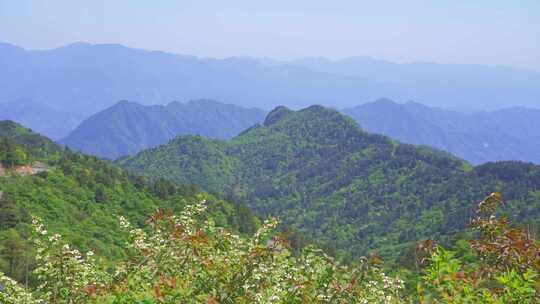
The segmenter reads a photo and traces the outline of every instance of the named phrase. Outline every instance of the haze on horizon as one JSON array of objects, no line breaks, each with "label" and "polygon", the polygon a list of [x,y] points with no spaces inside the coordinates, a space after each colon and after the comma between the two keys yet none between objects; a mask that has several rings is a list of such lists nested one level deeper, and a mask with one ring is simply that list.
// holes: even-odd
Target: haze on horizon
[{"label": "haze on horizon", "polygon": [[464,1],[380,1],[376,2],[347,0],[336,2],[300,0],[294,2],[279,0],[266,3],[243,0],[222,2],[201,0],[195,1],[137,1],[129,0],[80,2],[64,0],[53,1],[33,0],[0,0],[0,41],[32,49],[48,49],[79,41],[94,43],[119,43],[132,47],[208,57],[249,56],[285,59],[318,56],[337,58],[353,56],[367,56],[397,62],[426,62],[501,65],[525,68],[540,71],[540,2],[533,0],[512,1],[494,0]]}]

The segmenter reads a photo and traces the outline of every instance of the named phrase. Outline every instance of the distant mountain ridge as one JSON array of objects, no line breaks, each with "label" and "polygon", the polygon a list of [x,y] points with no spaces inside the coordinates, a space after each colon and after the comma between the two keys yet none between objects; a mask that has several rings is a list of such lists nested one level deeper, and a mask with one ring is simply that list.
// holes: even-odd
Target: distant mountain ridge
[{"label": "distant mountain ridge", "polygon": [[540,73],[516,69],[470,65],[418,64],[402,65],[382,61],[354,58],[336,62],[325,60],[301,60],[268,64],[267,60],[239,57],[220,59],[203,58],[129,48],[118,44],[99,44],[77,43],[51,50],[28,50],[4,43],[0,47],[0,100],[12,100],[24,98],[46,101],[47,105],[70,112],[87,115],[111,106],[119,100],[139,100],[151,104],[164,104],[172,100],[213,99],[246,107],[257,107],[267,110],[282,104],[296,109],[317,103],[338,108],[349,107],[384,96],[398,100],[417,100],[432,106],[484,109],[494,109],[516,105],[540,107]]},{"label": "distant mountain ridge", "polygon": [[59,142],[73,149],[97,156],[113,159],[121,156],[132,155],[144,149],[163,144],[175,136],[190,134],[207,136],[213,138],[226,139],[235,136],[245,129],[263,120],[266,114],[263,110],[255,109],[249,109],[210,100],[198,100],[185,103],[172,102],[164,106],[158,105],[146,106],[133,102],[121,101],[111,107],[93,115],[87,119],[68,136]]},{"label": "distant mountain ridge", "polygon": [[57,110],[41,103],[35,102],[31,100],[20,99],[15,101],[0,103],[0,120],[12,120],[24,125],[41,134],[53,139],[59,139],[64,137],[78,125],[83,120],[83,116],[62,111]]},{"label": "distant mountain ridge", "polygon": [[540,110],[517,107],[491,111],[478,112],[466,114],[459,112],[434,108],[413,102],[399,104],[387,99],[381,99],[374,102],[364,104],[353,108],[345,109],[342,112],[354,118],[360,126],[370,132],[386,135],[406,143],[431,146],[448,152],[465,159],[474,164],[478,164],[491,161],[510,160],[528,161],[540,164],[540,129]]},{"label": "distant mountain ridge", "polygon": [[50,50],[28,50],[4,43],[0,47],[0,94],[0,99],[11,100],[22,97],[50,101],[50,105],[73,112],[86,114],[102,110],[121,100],[138,100],[153,104],[164,104],[174,100],[213,99],[246,107],[256,107],[267,109],[283,102],[296,108],[317,102],[334,101],[338,104],[349,100],[380,97],[380,92],[395,92],[391,84],[380,83],[365,79],[346,77],[314,72],[302,67],[267,67],[256,60],[237,57],[222,59],[203,58],[129,48],[118,44],[100,44],[76,43]]},{"label": "distant mountain ridge", "polygon": [[[355,119],[361,127],[370,132],[382,134],[406,143],[430,146],[460,157],[474,164],[479,164],[491,161],[516,160],[527,161],[540,164],[540,134],[534,131],[540,129],[540,110],[517,107],[493,111],[466,113],[430,107],[414,102],[400,104],[388,99],[381,99],[352,108],[340,110]],[[133,155],[142,150],[160,145],[179,135],[201,135],[219,139],[228,139],[239,134],[257,123],[262,123],[267,112],[256,109],[246,109],[241,107],[208,100],[199,100],[186,103],[173,102],[166,105],[145,106],[134,102],[123,101],[88,118],[68,136],[59,141],[71,148],[91,154],[112,159],[122,156]],[[284,107],[277,107],[264,121],[265,126],[280,115],[286,115],[292,111]]]},{"label": "distant mountain ridge", "polygon": [[418,240],[429,238],[447,240],[468,226],[475,203],[493,191],[502,191],[506,196],[509,215],[523,222],[540,223],[540,203],[537,198],[540,191],[540,166],[515,161],[494,163],[473,167],[464,161],[447,153],[428,147],[400,143],[385,136],[365,132],[351,118],[336,111],[320,106],[311,106],[299,111],[293,111],[285,107],[278,107],[268,114],[263,124],[258,124],[238,136],[226,141],[196,136],[179,136],[164,145],[143,151],[134,156],[122,159],[117,162],[127,169],[146,175],[152,179],[165,178],[198,184],[205,189],[246,204],[263,216],[275,215],[285,224],[300,231],[339,257],[354,259],[375,249],[385,257],[395,257],[403,250],[413,248]]},{"label": "distant mountain ridge", "polygon": [[[469,110],[490,110],[518,106],[524,106],[540,109],[540,100],[537,89],[533,88],[540,82],[540,72],[502,66],[487,66],[471,64],[442,64],[426,62],[396,63],[364,56],[355,56],[337,60],[332,60],[320,57],[304,58],[283,62],[275,62],[274,65],[284,64],[307,68],[314,71],[329,73],[342,76],[359,77],[386,83],[391,83],[409,90],[411,97],[397,100],[417,100],[426,105],[447,108],[455,108]],[[381,93],[380,97],[392,97]]]}]

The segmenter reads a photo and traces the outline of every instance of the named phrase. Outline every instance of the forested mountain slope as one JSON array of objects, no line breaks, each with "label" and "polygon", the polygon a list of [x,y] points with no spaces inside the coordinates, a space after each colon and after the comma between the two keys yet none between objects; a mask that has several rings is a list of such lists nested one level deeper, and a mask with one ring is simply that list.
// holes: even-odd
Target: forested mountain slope
[{"label": "forested mountain slope", "polygon": [[472,216],[471,203],[496,190],[504,192],[508,200],[507,211],[524,223],[540,221],[540,167],[520,162],[490,163],[474,168],[463,160],[430,148],[403,144],[381,135],[365,133],[352,119],[332,110],[319,106],[313,106],[296,112],[280,106],[269,114],[263,124],[251,128],[229,141],[213,140],[197,136],[180,136],[162,146],[144,151],[135,156],[119,161],[126,168],[154,178],[165,177],[182,182],[195,182],[210,191],[218,192],[245,203],[263,215],[275,214],[286,224],[298,229],[342,257],[357,257],[372,249],[378,250],[386,256],[392,256],[423,238],[434,237],[444,240],[455,233],[463,231]]},{"label": "forested mountain slope", "polygon": [[[124,216],[137,226],[143,225],[149,216],[158,208],[178,212],[187,204],[206,199],[210,210],[209,217],[213,218],[218,225],[242,232],[253,232],[258,224],[258,220],[247,207],[226,202],[208,194],[200,192],[196,187],[179,185],[162,179],[149,183],[142,177],[127,173],[110,163],[82,154],[66,151],[48,139],[36,134],[13,122],[0,121],[0,165],[2,173],[0,177],[0,271],[23,282],[26,274],[33,269],[34,253],[28,241],[30,224],[33,216],[41,219],[46,222],[51,234],[60,233],[81,251],[91,250],[109,262],[116,261],[125,256],[127,252],[123,246],[127,236],[119,226],[118,216]],[[15,172],[18,167],[32,164],[40,161],[45,170],[36,174],[19,174]]]},{"label": "forested mountain slope", "polygon": [[356,120],[367,131],[386,135],[406,143],[426,145],[446,151],[465,159],[474,164],[478,164],[491,161],[512,160],[519,160],[532,162],[540,164],[540,131],[540,110],[516,107],[492,111],[465,113],[429,107],[418,103],[410,102],[403,104],[399,104],[387,99],[381,99],[376,101],[341,111]]},{"label": "forested mountain slope", "polygon": [[[505,218],[498,218],[495,212],[503,196],[494,192],[479,204],[474,223],[477,237],[469,242],[461,239],[450,252],[430,240],[418,244],[396,264],[383,264],[377,255],[352,261],[344,266],[314,247],[306,247],[299,255],[290,254],[287,234],[272,231],[277,222],[271,218],[251,237],[234,235],[229,231],[253,232],[258,220],[242,205],[232,205],[207,194],[198,193],[191,187],[179,186],[161,179],[151,183],[96,158],[66,151],[52,142],[12,122],[0,122],[0,160],[3,171],[0,184],[0,303],[93,303],[216,302],[329,303],[423,303],[434,302],[501,303],[538,303],[539,243],[530,237],[533,231],[512,229]],[[309,130],[325,122],[337,130],[344,130],[351,121],[323,108],[313,107],[298,113],[281,107],[269,115],[263,126],[246,131],[242,136],[265,129],[270,133],[284,131],[283,119],[309,119],[292,125],[301,128],[275,138],[287,139],[301,149],[312,149],[332,162],[336,159],[327,153],[353,145],[374,144],[376,153],[388,142],[399,156],[399,145],[380,136],[350,130],[345,134],[354,137],[342,147],[331,138],[342,139],[339,132]],[[497,180],[501,189],[508,190],[507,211],[520,215],[524,224],[538,213],[538,188],[540,181],[538,168],[527,164],[507,162],[496,166],[486,165],[475,168],[482,183]],[[409,151],[409,155],[425,165],[468,173],[469,167],[462,169],[463,162],[429,150]],[[333,203],[336,210],[318,208],[322,228],[329,227],[323,215],[330,215],[337,224],[350,219],[339,200]],[[15,174],[16,167],[44,161],[46,170],[34,175]],[[433,226],[454,209],[440,210],[427,204],[429,212],[440,211],[428,219]],[[425,228],[425,219],[412,223],[405,216],[400,226],[405,230]],[[380,221],[379,226],[392,224],[380,215],[388,212],[388,203],[376,202],[387,206],[369,214]],[[206,155],[215,163],[224,156],[214,152],[198,154],[197,166],[203,165]],[[340,229],[321,231],[322,235],[343,237]],[[198,140],[199,146],[222,145],[220,141]],[[153,212],[157,206],[175,212],[183,210],[179,217],[167,212]],[[337,250],[338,254],[357,256],[358,252]],[[373,229],[371,239],[387,237]],[[310,142],[293,140],[300,135],[310,137]],[[456,205],[459,209],[474,208],[474,204]],[[38,215],[44,221],[31,221],[30,215]],[[456,191],[473,191],[458,184]],[[362,143],[355,137],[355,133],[366,137]],[[299,165],[293,154],[289,165]],[[352,250],[356,249],[357,238],[351,240]],[[398,208],[402,214],[415,209]],[[144,221],[143,211],[153,215]],[[368,228],[377,228],[373,222],[367,222]],[[271,160],[263,170],[270,170]],[[340,227],[346,233],[350,226]],[[307,161],[316,159],[316,152]]]},{"label": "forested mountain slope", "polygon": [[141,150],[163,144],[173,137],[180,135],[192,134],[224,139],[235,136],[245,129],[263,120],[266,113],[261,110],[252,108],[250,109],[209,100],[197,100],[184,103],[172,102],[164,106],[159,105],[147,106],[132,102],[122,101],[109,108],[91,116],[78,127],[66,138],[59,142],[73,149],[93,155],[112,159],[122,156],[135,154]]}]

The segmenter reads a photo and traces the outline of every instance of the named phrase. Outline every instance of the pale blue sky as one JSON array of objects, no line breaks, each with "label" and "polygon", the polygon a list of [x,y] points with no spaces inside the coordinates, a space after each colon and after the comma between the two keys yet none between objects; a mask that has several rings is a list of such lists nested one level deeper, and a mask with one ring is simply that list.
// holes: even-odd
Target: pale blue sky
[{"label": "pale blue sky", "polygon": [[381,1],[343,0],[323,1],[309,0],[267,1],[245,0],[188,1],[142,0],[91,0],[85,1],[63,0],[0,0],[0,40],[27,48],[51,48],[77,41],[87,41],[93,43],[120,43],[133,47],[204,56],[221,57],[237,55],[265,56],[280,58],[294,58],[308,56],[322,56],[334,58],[363,55],[400,62],[417,61],[431,61],[445,63],[471,63],[520,66],[540,70],[540,0],[451,0],[427,1],[417,0]]}]

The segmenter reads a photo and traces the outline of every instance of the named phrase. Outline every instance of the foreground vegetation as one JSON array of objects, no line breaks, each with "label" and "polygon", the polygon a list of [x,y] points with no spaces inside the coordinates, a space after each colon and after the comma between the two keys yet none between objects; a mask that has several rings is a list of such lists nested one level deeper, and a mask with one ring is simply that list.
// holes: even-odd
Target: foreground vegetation
[{"label": "foreground vegetation", "polygon": [[[117,229],[117,215],[123,215],[136,226],[140,227],[144,225],[146,217],[157,209],[169,210],[177,213],[187,205],[205,199],[208,207],[207,216],[219,225],[241,234],[252,233],[256,230],[260,222],[247,207],[222,200],[191,186],[178,185],[164,180],[158,180],[150,182],[139,176],[129,174],[108,162],[66,150],[47,139],[11,122],[0,122],[0,163],[5,169],[5,176],[0,176],[0,271],[21,282],[33,283],[34,277],[30,275],[36,265],[35,250],[29,240],[31,233],[31,219],[34,215],[46,222],[49,230],[62,235],[65,240],[82,251],[91,251],[104,258],[107,264],[112,264],[126,256],[123,246],[128,237],[127,233]],[[14,171],[19,166],[29,166],[37,161],[44,163],[48,169],[37,174],[18,174]]]},{"label": "foreground vegetation", "polygon": [[201,217],[205,207],[204,202],[188,206],[178,215],[158,211],[147,221],[148,229],[135,228],[122,216],[118,224],[130,234],[130,241],[124,248],[130,257],[107,271],[92,252],[81,253],[65,242],[59,234],[50,234],[39,220],[33,220],[33,240],[37,251],[36,288],[26,288],[1,274],[0,300],[6,304],[29,303],[501,303],[537,303],[540,299],[540,281],[538,275],[540,268],[540,245],[528,236],[526,231],[511,228],[505,218],[497,218],[494,213],[501,202],[500,193],[494,193],[478,205],[478,216],[472,224],[481,237],[470,242],[471,256],[459,257],[428,240],[417,247],[418,262],[423,267],[416,277],[417,285],[415,291],[405,290],[405,282],[396,275],[389,276],[385,274],[378,258],[361,259],[353,266],[343,266],[318,250],[308,247],[298,256],[291,255],[285,240],[273,231],[277,223],[271,218],[250,238],[243,238],[215,225],[214,221]]}]

